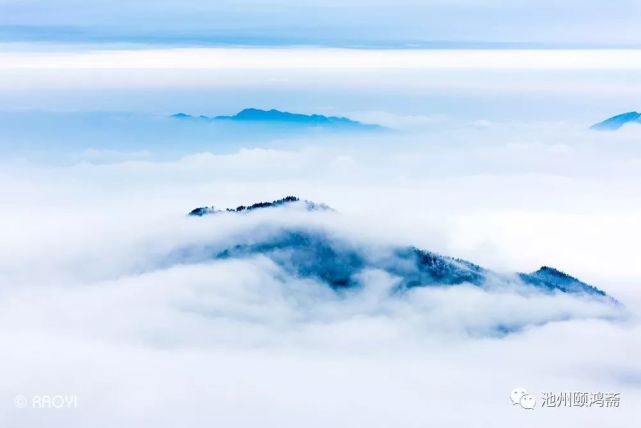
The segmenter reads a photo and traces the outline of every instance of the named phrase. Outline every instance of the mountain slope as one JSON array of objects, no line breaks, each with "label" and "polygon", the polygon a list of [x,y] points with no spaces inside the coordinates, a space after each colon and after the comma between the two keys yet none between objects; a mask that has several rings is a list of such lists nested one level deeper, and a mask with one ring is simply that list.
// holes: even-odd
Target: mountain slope
[{"label": "mountain slope", "polygon": [[631,123],[636,123],[641,124],[641,113],[635,112],[628,112],[610,118],[596,124],[590,128],[594,130],[607,131],[614,131],[619,129],[625,125]]},{"label": "mountain slope", "polygon": [[[434,286],[452,286],[466,284],[482,287],[507,288],[526,292],[530,290],[545,293],[557,292],[588,296],[614,301],[601,290],[546,265],[536,272],[507,275],[494,272],[467,261],[446,256],[409,246],[383,246],[369,247],[330,233],[322,228],[292,226],[275,229],[272,233],[260,233],[255,236],[244,237],[238,243],[221,247],[181,249],[182,262],[197,262],[209,259],[245,258],[258,256],[266,257],[290,274],[323,282],[336,290],[358,287],[360,283],[359,278],[363,272],[374,270],[384,272],[396,281],[396,291],[401,292],[415,287]],[[190,216],[201,216],[209,214],[250,212],[261,209],[302,207],[309,211],[329,209],[325,205],[317,204],[291,196],[279,200],[224,210],[198,208],[189,212]]]}]

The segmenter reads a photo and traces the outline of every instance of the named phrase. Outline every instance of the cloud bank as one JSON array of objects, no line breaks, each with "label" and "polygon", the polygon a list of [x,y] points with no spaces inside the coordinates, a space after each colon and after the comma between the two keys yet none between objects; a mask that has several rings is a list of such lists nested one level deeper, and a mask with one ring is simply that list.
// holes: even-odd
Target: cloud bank
[{"label": "cloud bank", "polygon": [[[466,70],[433,72],[411,68],[386,72],[373,69],[257,70],[204,73],[198,70],[2,69],[0,126],[0,341],[0,427],[174,426],[280,427],[570,426],[637,428],[641,423],[637,404],[641,399],[641,344],[638,253],[641,189],[639,129],[630,127],[608,135],[587,130],[593,122],[621,111],[637,109],[639,86],[634,70]],[[413,246],[479,263],[503,276],[551,265],[600,288],[623,303],[618,307],[578,295],[550,293],[500,284],[415,287],[398,294],[400,259],[389,265],[389,248]],[[168,119],[170,113],[229,114],[248,106],[347,116],[395,128],[385,135],[205,130]],[[297,271],[301,255],[284,248],[243,252],[293,229],[323,236],[331,248],[353,248],[368,261],[353,271],[351,290],[333,290],[321,276]],[[524,387],[538,399],[543,392],[620,392],[619,408],[518,409],[508,398],[515,387]],[[336,213],[277,210],[191,218],[185,213],[198,206],[230,207],[278,198],[290,193],[335,207]],[[15,399],[46,394],[75,395],[78,406],[64,409],[19,408]]]},{"label": "cloud bank", "polygon": [[[638,153],[626,134],[605,136],[567,130],[541,134],[522,124],[506,131],[530,141],[506,142],[503,126],[463,128],[456,132],[422,131],[418,134],[385,137],[373,151],[363,151],[359,138],[318,140],[304,148],[243,150],[228,154],[198,153],[171,159],[112,159],[109,163],[9,164],[2,172],[4,245],[0,249],[1,325],[3,344],[0,417],[6,425],[78,427],[96,423],[165,427],[186,424],[313,426],[424,426],[428,424],[505,426],[574,423],[631,427],[638,423],[639,382],[638,271],[635,264],[637,169],[628,164]],[[534,270],[544,263],[554,265],[600,287],[625,303],[618,309],[585,298],[466,286],[418,288],[394,298],[395,278],[377,269],[364,269],[356,279],[362,286],[352,293],[337,293],[321,281],[296,275],[261,254],[223,259],[174,257],[187,248],[228,248],[293,227],[324,230],[373,254],[388,245],[414,245],[482,263],[503,272]],[[578,390],[621,392],[623,401],[619,409],[539,409],[529,414],[510,405],[509,392],[518,385],[533,392]],[[284,190],[331,204],[340,212],[272,211],[193,218],[185,215],[192,207],[206,205],[228,206],[281,196]],[[76,394],[79,408],[49,412],[14,407],[13,400],[17,394]],[[519,331],[497,331],[497,326],[519,324]],[[459,146],[436,137],[458,139]]]}]

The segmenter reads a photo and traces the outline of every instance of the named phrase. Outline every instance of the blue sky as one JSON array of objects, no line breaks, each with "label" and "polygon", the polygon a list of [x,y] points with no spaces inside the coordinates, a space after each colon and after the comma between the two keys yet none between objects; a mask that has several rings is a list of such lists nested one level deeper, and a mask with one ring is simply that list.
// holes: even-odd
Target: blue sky
[{"label": "blue sky", "polygon": [[295,45],[300,44],[334,46],[397,47],[411,46],[438,47],[534,46],[553,47],[641,46],[641,32],[637,30],[641,17],[641,2],[633,0],[566,0],[561,2],[550,0],[439,0],[433,1],[401,0],[392,2],[377,0],[324,1],[260,0],[220,0],[207,2],[192,0],[160,0],[152,3],[140,0],[95,0],[89,3],[78,0],[0,0],[0,41],[103,42],[123,42],[192,45]]}]

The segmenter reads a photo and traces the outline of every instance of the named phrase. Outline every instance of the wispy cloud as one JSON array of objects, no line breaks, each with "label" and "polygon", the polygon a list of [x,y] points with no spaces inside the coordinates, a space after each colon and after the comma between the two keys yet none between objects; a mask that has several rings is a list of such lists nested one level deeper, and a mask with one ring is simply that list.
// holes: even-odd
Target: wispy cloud
[{"label": "wispy cloud", "polygon": [[567,1],[560,3],[548,0],[523,0],[510,2],[445,0],[431,1],[402,0],[392,3],[375,0],[342,1],[267,1],[251,0],[206,2],[194,0],[185,1],[165,0],[150,5],[143,1],[94,1],[90,10],[77,0],[65,0],[56,2],[4,0],[1,5],[0,34],[3,39],[86,42],[125,42],[173,44],[282,45],[308,44],[330,46],[409,47],[482,47],[547,46],[568,47],[640,45],[635,27],[641,11],[637,2],[630,0],[618,0],[605,6],[601,1]]},{"label": "wispy cloud", "polygon": [[194,49],[176,48],[171,49],[99,50],[80,50],[74,49],[70,52],[5,52],[0,55],[0,69],[190,69],[206,70],[227,69],[258,69],[262,70],[295,69],[361,69],[472,70],[641,70],[641,51],[635,50],[417,50],[364,50],[296,48],[292,49],[237,49],[206,48]]}]

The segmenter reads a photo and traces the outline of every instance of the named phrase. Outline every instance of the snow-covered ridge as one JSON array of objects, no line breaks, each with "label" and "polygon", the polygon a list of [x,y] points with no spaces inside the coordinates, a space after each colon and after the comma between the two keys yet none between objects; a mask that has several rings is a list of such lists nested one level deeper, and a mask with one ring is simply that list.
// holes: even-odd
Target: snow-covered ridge
[{"label": "snow-covered ridge", "polygon": [[[509,274],[498,273],[464,260],[442,255],[412,246],[391,246],[373,251],[366,246],[332,235],[320,228],[294,226],[279,229],[277,233],[247,238],[235,245],[204,251],[200,248],[183,249],[181,255],[188,261],[202,261],[202,257],[215,259],[245,258],[260,255],[268,258],[289,273],[301,277],[321,281],[336,290],[360,287],[359,274],[366,270],[373,269],[384,272],[397,280],[395,290],[401,292],[415,287],[438,286],[472,285],[484,288],[510,288],[517,291],[534,291],[546,293],[565,293],[588,296],[615,302],[601,290],[554,268],[545,266],[534,272]],[[261,202],[249,205],[218,210],[213,207],[202,207],[192,210],[188,215],[195,216],[228,213],[236,214],[268,209],[288,209],[296,207],[309,211],[330,210],[328,206],[300,199],[294,195],[270,202]]]},{"label": "snow-covered ridge", "polygon": [[195,208],[187,214],[193,216],[200,216],[225,212],[237,212],[250,211],[265,208],[273,208],[293,204],[297,204],[301,205],[308,210],[329,210],[331,208],[324,204],[319,204],[309,201],[300,199],[294,196],[287,196],[283,198],[269,202],[259,202],[246,206],[242,205],[235,208],[226,208],[223,210],[219,210],[212,206]]}]

